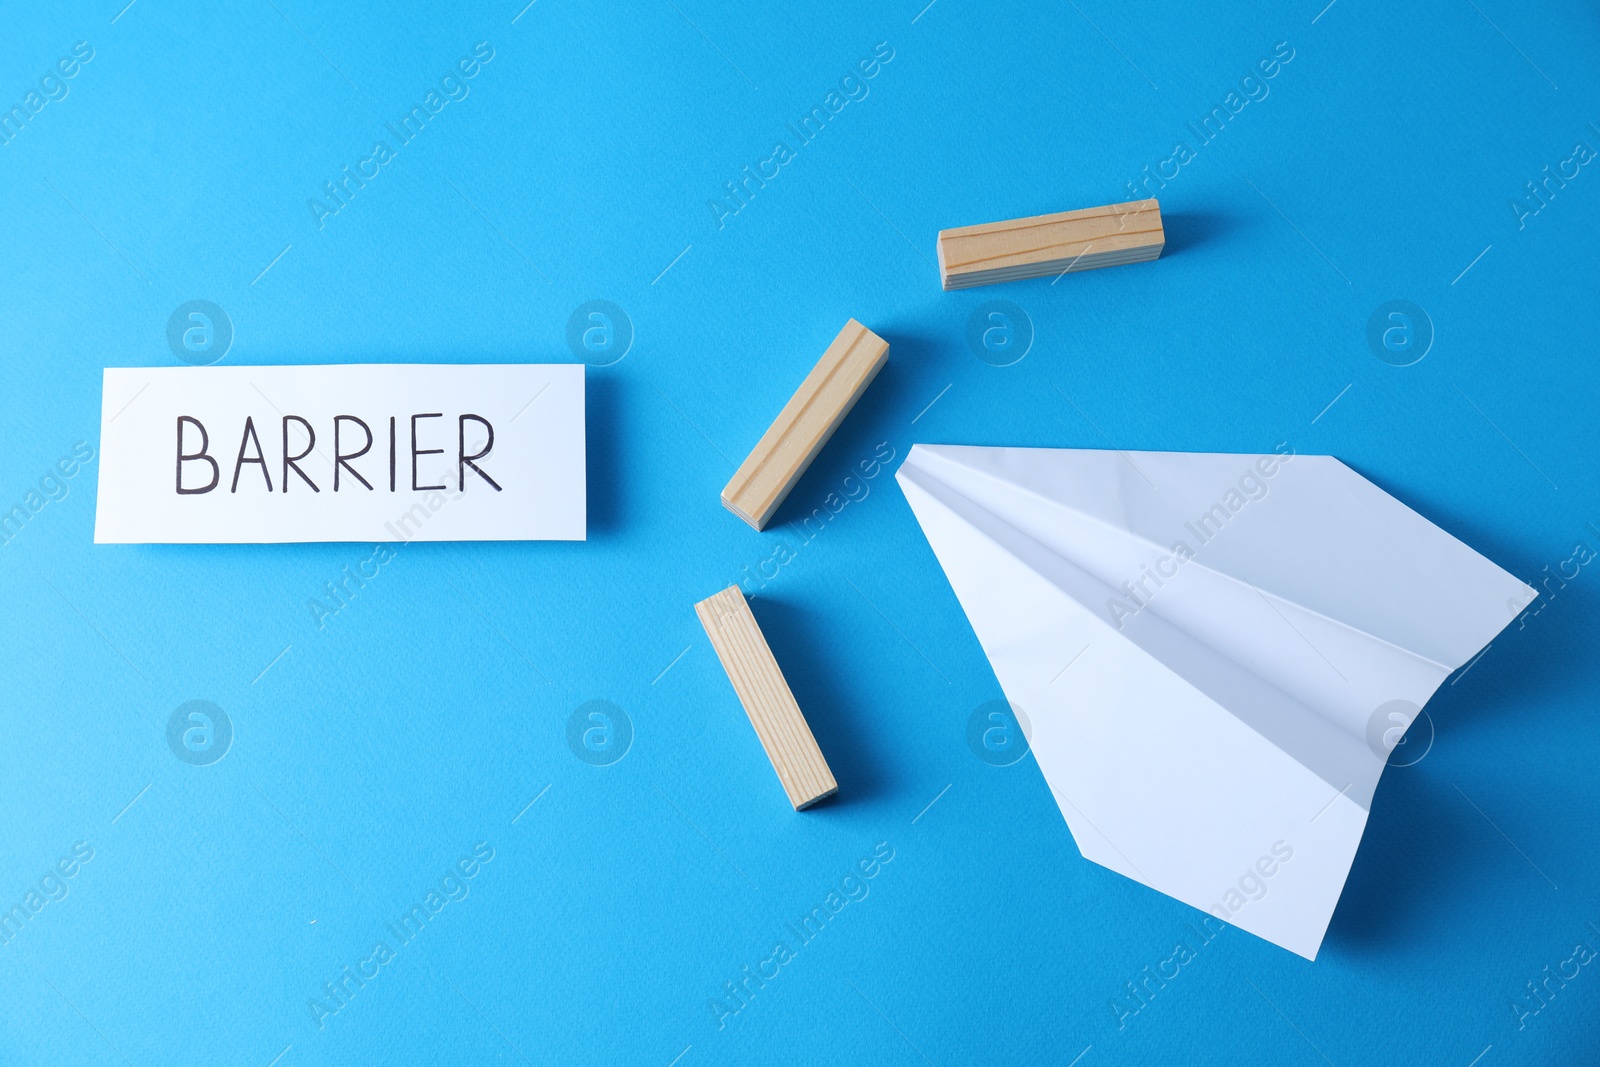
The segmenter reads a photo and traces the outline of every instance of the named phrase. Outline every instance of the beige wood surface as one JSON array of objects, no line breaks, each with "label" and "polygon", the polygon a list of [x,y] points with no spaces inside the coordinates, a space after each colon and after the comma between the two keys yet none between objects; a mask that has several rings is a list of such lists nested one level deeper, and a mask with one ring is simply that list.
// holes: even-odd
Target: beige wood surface
[{"label": "beige wood surface", "polygon": [[734,585],[695,605],[695,610],[795,810],[800,810],[836,792],[838,786],[738,585]]},{"label": "beige wood surface", "polygon": [[849,320],[721,492],[722,504],[756,529],[762,529],[887,359],[888,343],[853,319]]},{"label": "beige wood surface", "polygon": [[1156,259],[1164,247],[1164,233],[1158,201],[1151,199],[1107,206],[944,230],[938,234],[937,248],[942,287],[949,290]]}]

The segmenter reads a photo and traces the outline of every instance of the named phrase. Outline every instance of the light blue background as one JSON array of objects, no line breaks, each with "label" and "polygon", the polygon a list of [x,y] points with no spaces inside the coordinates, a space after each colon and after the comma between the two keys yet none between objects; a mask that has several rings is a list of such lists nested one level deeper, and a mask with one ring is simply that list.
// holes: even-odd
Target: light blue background
[{"label": "light blue background", "polygon": [[[888,469],[807,544],[793,528],[885,441],[897,466],[913,442],[1332,453],[1530,583],[1600,537],[1593,426],[1598,169],[1591,163],[1521,226],[1510,202],[1579,141],[1600,148],[1593,7],[1484,0],[1186,5],[906,3],[788,8],[681,0],[593,6],[561,0],[395,11],[283,0],[98,2],[9,6],[0,16],[0,99],[8,108],[81,39],[95,56],[0,154],[0,504],[9,509],[75,441],[97,444],[103,366],[169,366],[168,314],[196,297],[225,307],[237,333],[225,363],[568,361],[567,316],[590,298],[626,308],[637,336],[624,360],[589,373],[590,537],[586,544],[411,544],[320,629],[307,603],[371,546],[93,546],[94,462],[0,550],[0,897],[9,908],[80,840],[95,856],[0,952],[0,1062],[24,1064],[781,1063],[1541,1063],[1593,1060],[1600,968],[1588,966],[1520,1029],[1511,1000],[1582,941],[1600,947],[1594,575],[1582,569],[1427,707],[1437,735],[1421,763],[1389,771],[1320,959],[1312,964],[1234,929],[1199,947],[1193,910],[1081,859],[1031,757],[1001,769],[974,758],[965,724],[999,689]],[[1116,201],[1281,41],[1295,57],[1160,193],[1169,242],[1159,262],[947,295],[931,262],[939,228]],[[836,802],[791,812],[690,607],[768,559],[782,541],[792,552],[754,608],[841,784]],[[722,509],[717,491],[848,316],[891,341],[891,361],[764,534]],[[306,1006],[480,840],[496,854],[417,939],[320,1029]],[[495,58],[320,231],[306,203],[482,40]],[[869,888],[721,1029],[708,1004],[881,841],[894,851]],[[234,723],[232,751],[210,767],[180,763],[164,740],[169,714],[191,698],[215,701]],[[568,715],[593,698],[623,707],[637,734],[625,759],[603,768],[577,760],[564,739]],[[967,348],[968,314],[997,297],[1024,308],[1037,335],[1026,359],[997,369]],[[1397,369],[1368,348],[1367,317],[1391,298],[1422,306],[1438,335],[1425,360]],[[881,41],[894,56],[810,145],[785,130]],[[720,229],[707,201],[782,138],[798,157]],[[1110,1000],[1182,939],[1198,957],[1120,1029]]]}]

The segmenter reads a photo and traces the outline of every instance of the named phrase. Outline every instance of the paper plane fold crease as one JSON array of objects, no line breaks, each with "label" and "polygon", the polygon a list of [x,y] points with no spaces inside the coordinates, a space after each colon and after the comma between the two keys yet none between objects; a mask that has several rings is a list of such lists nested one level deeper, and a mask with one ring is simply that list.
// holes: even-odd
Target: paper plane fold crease
[{"label": "paper plane fold crease", "polygon": [[1009,701],[1032,722],[1032,751],[1083,856],[1313,960],[1345,882],[1389,753],[1435,690],[1536,597],[1532,589],[1332,457],[916,445],[896,476]]}]

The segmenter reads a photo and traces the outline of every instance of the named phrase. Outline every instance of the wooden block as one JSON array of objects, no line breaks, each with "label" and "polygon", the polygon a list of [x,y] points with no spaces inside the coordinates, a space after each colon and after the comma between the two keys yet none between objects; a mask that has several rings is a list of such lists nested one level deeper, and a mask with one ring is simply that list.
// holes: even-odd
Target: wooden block
[{"label": "wooden block", "polygon": [[1148,200],[944,230],[938,234],[937,251],[943,289],[949,290],[1157,259],[1164,247],[1164,233],[1157,199]]},{"label": "wooden block", "polygon": [[720,494],[723,505],[758,530],[762,529],[886,361],[889,344],[852,318],[848,321]]},{"label": "wooden block", "polygon": [[737,584],[695,605],[695,610],[796,812],[838,791],[837,784]]}]

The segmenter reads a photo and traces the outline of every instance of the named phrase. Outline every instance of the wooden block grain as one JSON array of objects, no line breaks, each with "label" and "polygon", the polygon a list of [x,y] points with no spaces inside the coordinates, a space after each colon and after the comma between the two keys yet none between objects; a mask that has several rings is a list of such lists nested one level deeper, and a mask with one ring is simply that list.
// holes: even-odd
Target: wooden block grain
[{"label": "wooden block grain", "polygon": [[889,344],[853,319],[849,320],[721,492],[721,500],[727,508],[758,530],[762,529],[886,361]]},{"label": "wooden block grain", "polygon": [[838,791],[837,784],[738,585],[734,585],[695,605],[695,610],[796,812]]},{"label": "wooden block grain", "polygon": [[942,288],[948,290],[1152,260],[1164,249],[1164,233],[1158,201],[1147,200],[944,230],[938,234],[937,249]]}]

